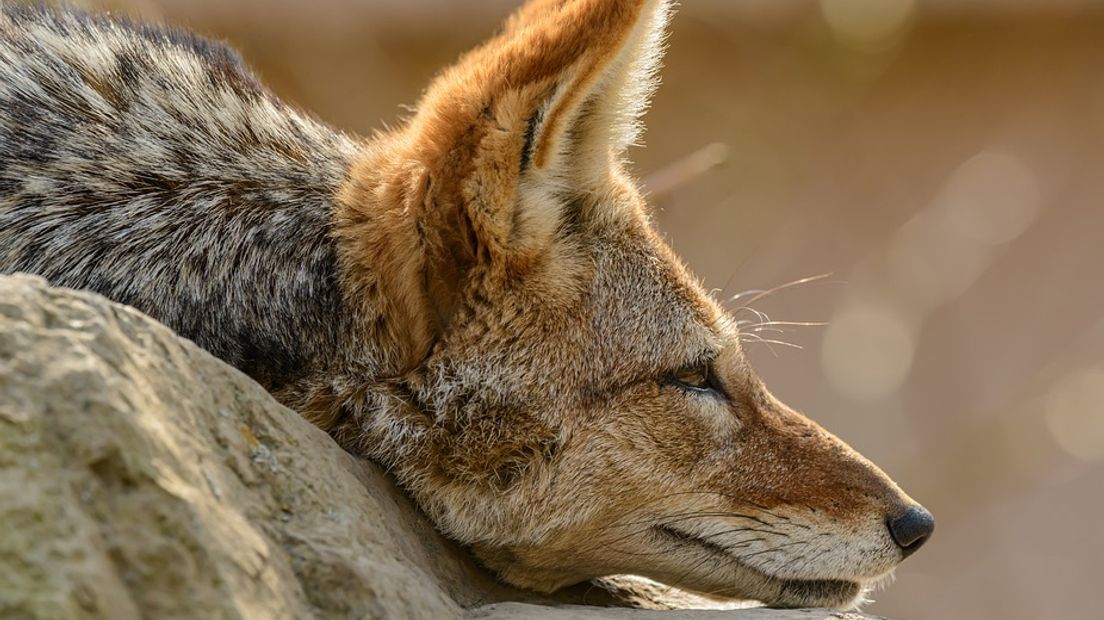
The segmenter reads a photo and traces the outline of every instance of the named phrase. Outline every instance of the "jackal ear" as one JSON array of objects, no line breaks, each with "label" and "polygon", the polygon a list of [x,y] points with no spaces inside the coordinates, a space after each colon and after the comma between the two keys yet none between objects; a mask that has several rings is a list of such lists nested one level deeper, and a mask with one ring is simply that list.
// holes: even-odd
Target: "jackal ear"
[{"label": "jackal ear", "polygon": [[416,151],[413,157],[424,166],[438,190],[437,208],[453,202],[467,212],[477,242],[495,258],[521,257],[543,246],[558,224],[563,201],[549,199],[548,192],[602,193],[628,147],[638,138],[641,119],[654,89],[670,7],[669,0],[532,0],[511,17],[499,36],[470,53],[436,79],[426,93],[408,129]]},{"label": "jackal ear", "polygon": [[354,289],[350,294],[384,299],[383,319],[391,318],[390,332],[406,364],[424,354],[452,317],[465,283],[474,268],[507,276],[521,272],[551,245],[570,201],[606,194],[617,177],[623,151],[637,138],[640,120],[654,87],[671,0],[531,0],[512,17],[497,37],[468,54],[432,82],[408,125],[364,147],[339,201],[336,234],[345,241],[341,261]]},{"label": "jackal ear", "polygon": [[[508,22],[507,33],[520,41],[521,49],[547,47],[563,51],[563,57],[553,59],[552,76],[545,95],[538,87],[538,100],[524,102],[526,139],[521,154],[522,170],[590,188],[601,183],[629,146],[635,143],[642,129],[641,120],[658,83],[657,74],[664,49],[665,28],[671,12],[669,0],[602,1],[538,0],[529,3]],[[525,75],[510,79],[506,85],[526,83]],[[528,83],[540,84],[543,71],[529,78]]]}]

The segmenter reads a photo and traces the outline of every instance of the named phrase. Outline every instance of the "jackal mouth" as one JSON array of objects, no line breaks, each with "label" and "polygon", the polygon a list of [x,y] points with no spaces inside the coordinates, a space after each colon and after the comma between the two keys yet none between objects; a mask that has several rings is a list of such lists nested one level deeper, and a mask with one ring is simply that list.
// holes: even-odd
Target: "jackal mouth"
[{"label": "jackal mouth", "polygon": [[[738,555],[724,545],[700,536],[664,525],[660,525],[652,528],[658,535],[667,540],[686,546],[695,547],[725,562],[738,564],[742,569],[755,574],[764,580],[767,584],[777,587],[778,593],[775,601],[762,601],[768,605],[789,607],[822,606],[840,607],[849,605],[862,594],[864,586],[862,582],[842,579],[801,579],[777,577],[749,565],[741,560]],[[731,593],[736,599],[745,595],[742,593]],[[724,593],[714,592],[714,595]]]}]

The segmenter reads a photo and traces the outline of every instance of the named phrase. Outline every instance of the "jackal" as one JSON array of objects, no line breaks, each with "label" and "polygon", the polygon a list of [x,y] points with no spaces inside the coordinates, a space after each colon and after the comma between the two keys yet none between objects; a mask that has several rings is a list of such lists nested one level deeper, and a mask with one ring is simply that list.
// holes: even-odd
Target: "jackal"
[{"label": "jackal", "polygon": [[667,0],[532,0],[511,17],[499,34],[436,78],[405,125],[368,139],[346,136],[281,102],[255,79],[233,51],[180,31],[78,12],[3,5],[0,23],[0,272],[35,272],[57,285],[91,290],[144,311],[251,376],[283,402],[329,432],[343,447],[386,466],[444,533],[465,544],[511,584],[546,591],[607,574],[632,573],[712,595],[757,599],[776,606],[849,606],[929,537],[934,521],[881,471],[832,435],[772,397],[743,358],[737,323],[694,279],[652,228],[644,199],[623,163],[653,89],[670,9]]}]

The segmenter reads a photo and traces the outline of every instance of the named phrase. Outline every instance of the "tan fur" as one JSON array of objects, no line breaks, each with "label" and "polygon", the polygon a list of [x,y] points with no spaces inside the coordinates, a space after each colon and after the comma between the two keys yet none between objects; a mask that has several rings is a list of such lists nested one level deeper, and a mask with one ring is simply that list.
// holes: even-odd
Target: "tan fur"
[{"label": "tan fur", "polygon": [[[387,463],[446,532],[465,542],[511,583],[547,590],[601,575],[628,571],[718,595],[756,598],[782,605],[850,605],[870,583],[884,577],[902,557],[885,527],[885,519],[913,503],[882,472],[827,432],[770,396],[741,355],[735,324],[691,276],[651,228],[643,199],[620,163],[651,89],[669,7],[666,2],[637,0],[536,0],[511,17],[501,35],[466,56],[430,86],[408,126],[365,145],[342,195],[337,215],[345,287],[350,297],[388,308],[397,378],[415,399],[385,424],[387,431],[417,440]],[[710,355],[728,399],[690,396],[664,381],[701,354]],[[670,536],[664,525],[725,547],[723,552]]]}]

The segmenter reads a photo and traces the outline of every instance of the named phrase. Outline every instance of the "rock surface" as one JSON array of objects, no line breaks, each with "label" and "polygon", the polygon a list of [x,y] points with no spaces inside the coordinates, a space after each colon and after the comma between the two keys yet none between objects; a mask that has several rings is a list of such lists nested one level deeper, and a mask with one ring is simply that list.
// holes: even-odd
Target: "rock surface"
[{"label": "rock surface", "polygon": [[661,612],[549,604],[571,602],[624,603],[655,607],[700,603],[700,599],[663,598],[630,585],[583,588],[549,600],[503,586],[474,563],[464,550],[442,538],[377,467],[345,453],[324,434],[278,403],[251,380],[140,313],[91,294],[52,288],[39,279],[14,275],[0,280],[0,618],[406,618],[567,619],[730,618],[756,620],[860,618],[831,612],[750,610],[719,612]]},{"label": "rock surface", "polygon": [[515,603],[491,604],[472,611],[467,617],[472,620],[875,620],[875,617],[858,613],[808,609],[790,610],[777,610],[758,608],[725,611],[709,610],[690,610],[666,611],[588,607],[573,605],[552,606]]}]

